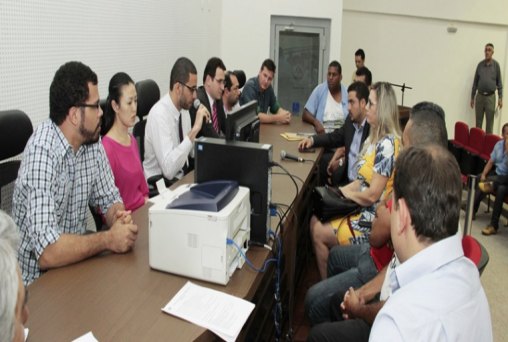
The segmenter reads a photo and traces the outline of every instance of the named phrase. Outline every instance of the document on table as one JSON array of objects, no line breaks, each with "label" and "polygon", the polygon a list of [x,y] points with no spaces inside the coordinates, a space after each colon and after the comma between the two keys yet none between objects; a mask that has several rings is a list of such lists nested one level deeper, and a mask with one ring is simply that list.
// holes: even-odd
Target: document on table
[{"label": "document on table", "polygon": [[91,331],[72,341],[73,342],[98,342],[98,341],[95,337]]},{"label": "document on table", "polygon": [[235,341],[255,305],[245,300],[221,292],[196,285],[188,281],[162,310],[167,313],[181,318],[210,330],[226,341]]}]

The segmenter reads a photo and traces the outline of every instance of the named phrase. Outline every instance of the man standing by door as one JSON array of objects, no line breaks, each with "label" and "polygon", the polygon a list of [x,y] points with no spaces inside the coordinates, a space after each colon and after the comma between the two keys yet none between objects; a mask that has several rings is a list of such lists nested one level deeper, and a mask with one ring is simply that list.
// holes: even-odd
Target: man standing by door
[{"label": "man standing by door", "polygon": [[476,120],[476,127],[482,128],[484,112],[486,116],[486,133],[492,133],[493,129],[493,123],[495,108],[495,91],[498,90],[498,107],[502,109],[502,83],[499,63],[492,58],[494,52],[494,48],[493,44],[489,43],[484,47],[485,59],[479,62],[475,72],[470,101],[471,108],[475,108]]}]

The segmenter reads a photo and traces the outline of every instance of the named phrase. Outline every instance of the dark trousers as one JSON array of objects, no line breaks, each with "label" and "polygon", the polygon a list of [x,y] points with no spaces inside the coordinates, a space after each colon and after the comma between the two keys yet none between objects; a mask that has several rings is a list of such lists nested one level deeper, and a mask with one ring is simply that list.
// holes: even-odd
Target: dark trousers
[{"label": "dark trousers", "polygon": [[[494,173],[494,176],[490,177],[493,181],[493,183],[495,198],[490,224],[493,227],[497,230],[499,226],[499,221],[502,211],[504,200],[508,193],[508,176],[499,176]],[[477,188],[476,191],[474,205],[474,213],[476,213],[479,207],[481,201],[485,198],[486,194],[482,192]]]},{"label": "dark trousers", "polygon": [[313,326],[308,337],[308,341],[314,341],[318,342],[323,341],[327,342],[336,341],[349,341],[353,342],[362,341],[368,342],[370,333],[371,326],[362,319],[355,319],[343,320],[340,305],[344,296],[344,293],[336,293],[330,301],[330,311],[332,318],[336,321],[330,322],[326,322]]}]

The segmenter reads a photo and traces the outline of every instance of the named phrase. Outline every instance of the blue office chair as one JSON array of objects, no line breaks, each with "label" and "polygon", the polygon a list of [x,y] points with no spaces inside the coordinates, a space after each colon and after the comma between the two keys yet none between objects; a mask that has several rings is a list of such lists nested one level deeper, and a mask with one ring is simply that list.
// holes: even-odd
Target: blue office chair
[{"label": "blue office chair", "polygon": [[14,181],[17,177],[21,161],[19,160],[8,160],[22,153],[28,140],[33,132],[33,127],[29,117],[23,112],[19,110],[8,110],[4,111],[0,111],[0,192],[2,187]]}]

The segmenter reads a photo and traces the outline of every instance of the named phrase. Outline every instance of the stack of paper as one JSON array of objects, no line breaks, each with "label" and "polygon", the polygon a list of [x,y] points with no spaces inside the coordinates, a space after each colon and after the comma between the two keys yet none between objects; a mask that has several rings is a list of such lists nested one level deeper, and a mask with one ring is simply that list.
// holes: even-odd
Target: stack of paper
[{"label": "stack of paper", "polygon": [[203,327],[213,332],[226,341],[235,341],[255,305],[247,301],[221,292],[196,285],[188,281],[181,289],[162,310],[167,313],[181,318]]}]

